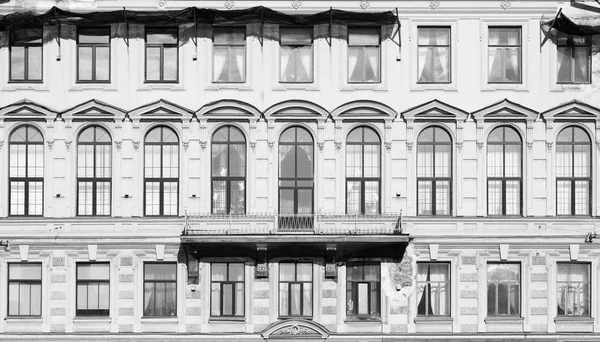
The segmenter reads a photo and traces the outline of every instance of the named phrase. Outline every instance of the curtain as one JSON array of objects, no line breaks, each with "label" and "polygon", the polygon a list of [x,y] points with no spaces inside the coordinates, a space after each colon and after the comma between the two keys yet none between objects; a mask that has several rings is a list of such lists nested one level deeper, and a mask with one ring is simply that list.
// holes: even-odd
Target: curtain
[{"label": "curtain", "polygon": [[575,48],[574,55],[575,70],[574,81],[577,82],[589,82],[589,74],[588,69],[589,65],[588,60],[589,59],[588,54],[589,51],[587,47],[581,48]]},{"label": "curtain", "polygon": [[213,76],[217,82],[225,82],[228,80],[228,76],[225,72],[225,66],[228,55],[225,50],[221,48],[215,47],[214,55],[213,60]]},{"label": "curtain", "polygon": [[449,297],[447,292],[448,280],[448,266],[444,264],[426,264],[422,265],[419,265],[419,272],[417,278],[418,283],[420,283],[418,295],[419,297],[418,314],[423,315],[449,315]]},{"label": "curtain", "polygon": [[449,67],[448,63],[449,59],[449,49],[445,47],[449,45],[449,30],[445,28],[419,28],[418,45],[428,45],[419,48],[418,65],[418,78],[419,82],[449,82]]},{"label": "curtain", "polygon": [[360,75],[354,75],[357,73],[357,69],[361,66],[358,63],[358,59],[360,51],[358,48],[353,47],[349,47],[348,50],[348,63],[349,81],[352,82],[359,82],[361,77],[357,78]]},{"label": "curtain", "polygon": [[571,48],[567,47],[559,47],[557,50],[558,54],[557,59],[558,65],[557,82],[566,83],[571,82],[571,63],[572,59],[571,54]]},{"label": "curtain", "polygon": [[557,280],[557,315],[589,315],[589,266],[586,264],[572,264],[568,265],[558,265]]}]

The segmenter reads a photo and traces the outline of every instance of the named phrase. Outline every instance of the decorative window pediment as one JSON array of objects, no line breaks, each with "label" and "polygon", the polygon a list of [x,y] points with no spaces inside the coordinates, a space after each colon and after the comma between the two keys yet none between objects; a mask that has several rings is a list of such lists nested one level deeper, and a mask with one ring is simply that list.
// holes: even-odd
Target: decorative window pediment
[{"label": "decorative window pediment", "polygon": [[417,121],[421,120],[425,121],[448,120],[466,120],[469,114],[468,112],[440,101],[436,100],[431,101],[426,103],[409,109],[403,112],[402,115],[406,120],[413,120]]},{"label": "decorative window pediment", "polygon": [[516,120],[535,121],[537,118],[539,113],[531,109],[513,102],[505,98],[504,100],[481,109],[474,112],[472,114],[475,120]]},{"label": "decorative window pediment", "polygon": [[93,99],[76,106],[63,112],[61,116],[65,119],[121,119],[125,117],[126,111],[122,109],[94,99]]},{"label": "decorative window pediment", "polygon": [[341,105],[331,112],[334,118],[338,118],[345,119],[343,118],[361,119],[359,118],[372,119],[378,117],[384,119],[393,119],[399,114],[390,107],[379,102],[367,100],[357,100],[359,101],[354,101]]},{"label": "decorative window pediment", "polygon": [[255,118],[259,118],[261,114],[257,108],[247,103],[236,100],[226,99],[228,100],[221,100],[209,103],[204,106],[197,111],[195,116],[200,117],[202,116],[210,118],[242,118],[246,119]]},{"label": "decorative window pediment", "polygon": [[559,105],[540,114],[547,120],[557,120],[572,121],[591,120],[595,121],[600,120],[600,109],[580,101],[576,100],[572,100],[572,101]]},{"label": "decorative window pediment", "polygon": [[272,323],[261,332],[262,337],[268,340],[284,340],[295,339],[315,340],[315,341],[327,339],[330,333],[325,327],[320,324],[310,320],[294,319],[287,320],[283,320]]},{"label": "decorative window pediment", "polygon": [[56,112],[38,104],[26,99],[9,105],[4,107],[0,108],[0,118],[14,118],[26,120],[29,119],[50,119],[55,117],[57,113]]},{"label": "decorative window pediment", "polygon": [[318,105],[308,101],[300,100],[288,100],[273,105],[265,111],[265,117],[282,118],[326,118],[329,114],[325,109]]},{"label": "decorative window pediment", "polygon": [[188,109],[165,100],[161,99],[161,100],[139,107],[130,111],[128,115],[132,118],[138,118],[145,119],[143,118],[162,119],[173,119],[180,120],[186,118],[192,118],[192,112]]}]

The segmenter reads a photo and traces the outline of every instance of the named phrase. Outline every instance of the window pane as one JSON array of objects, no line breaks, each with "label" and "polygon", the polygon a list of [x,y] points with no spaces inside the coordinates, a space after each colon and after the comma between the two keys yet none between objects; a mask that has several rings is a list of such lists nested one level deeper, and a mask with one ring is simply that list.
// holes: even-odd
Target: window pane
[{"label": "window pane", "polygon": [[76,306],[77,310],[86,310],[88,309],[87,302],[88,297],[87,290],[88,287],[87,284],[78,284],[77,287],[77,302]]},{"label": "window pane", "polygon": [[501,195],[502,189],[502,181],[488,181],[488,215],[502,215],[502,199]]},{"label": "window pane", "polygon": [[239,45],[245,43],[245,29],[240,27],[230,28],[224,28],[214,28],[214,44],[219,45]]},{"label": "window pane", "polygon": [[160,79],[160,66],[161,62],[160,57],[160,47],[146,47],[146,79],[155,81]]},{"label": "window pane", "polygon": [[360,213],[361,209],[361,182],[357,182],[347,181],[347,192],[346,196],[347,206],[347,213]]},{"label": "window pane", "polygon": [[281,316],[288,316],[289,314],[288,305],[289,307],[288,296],[288,289],[289,283],[280,283],[279,286],[279,312]]},{"label": "window pane", "polygon": [[220,291],[221,283],[212,283],[211,286],[211,316],[219,316],[221,315],[220,308],[220,298],[221,294]]},{"label": "window pane", "polygon": [[8,286],[8,315],[19,315],[19,296],[20,298],[19,289],[19,283],[9,283]]},{"label": "window pane", "polygon": [[93,48],[86,46],[79,46],[78,48],[79,56],[78,64],[79,76],[79,80],[92,80],[92,58]]},{"label": "window pane", "polygon": [[446,47],[419,47],[418,52],[418,81],[426,83],[437,83],[450,82],[450,76],[449,72],[450,68],[450,49]]},{"label": "window pane", "polygon": [[449,28],[435,27],[425,28],[427,27],[418,27],[418,45],[449,45],[450,30]]},{"label": "window pane", "polygon": [[101,81],[108,81],[110,78],[110,47],[96,47],[96,80]]},{"label": "window pane", "polygon": [[177,80],[178,76],[178,48],[168,48],[164,47],[164,58],[163,65],[164,71],[163,80],[168,81],[173,81]]},{"label": "window pane", "polygon": [[282,46],[280,54],[280,73],[281,71],[280,80],[282,82],[312,82],[312,75],[313,71],[312,60],[312,46]]},{"label": "window pane", "polygon": [[229,265],[229,269],[228,280],[231,281],[243,281],[244,279],[244,264],[242,263],[232,263],[230,264]]},{"label": "window pane", "polygon": [[432,206],[432,181],[418,181],[418,215],[433,215]]},{"label": "window pane", "polygon": [[242,283],[239,283],[235,284],[235,315],[239,316],[243,316],[244,314],[244,284]]},{"label": "window pane", "polygon": [[368,303],[369,294],[368,289],[368,283],[358,283],[358,309],[357,313],[360,315],[369,315],[370,313]]},{"label": "window pane", "polygon": [[301,289],[302,284],[297,283],[293,283],[291,284],[290,285],[290,300],[291,306],[290,311],[290,315],[300,315],[302,314],[301,309],[302,294]]},{"label": "window pane", "polygon": [[450,181],[436,181],[436,215],[450,215]]},{"label": "window pane", "polygon": [[27,78],[30,80],[42,80],[42,46],[29,46],[28,49],[28,73]]},{"label": "window pane", "polygon": [[109,37],[110,28],[79,28],[78,31],[78,42],[82,44],[110,44],[110,35]]},{"label": "window pane", "polygon": [[505,82],[520,82],[521,78],[521,49],[517,47],[512,48],[505,48],[505,73],[506,77]]},{"label": "window pane", "polygon": [[305,316],[312,316],[312,283],[304,283],[303,286],[303,292],[302,296],[303,306],[303,310],[302,315]]},{"label": "window pane", "polygon": [[504,49],[500,47],[489,47],[488,52],[488,82],[502,82],[504,73],[503,68],[503,53]]},{"label": "window pane", "polygon": [[164,264],[145,264],[145,280],[176,280],[176,264]]},{"label": "window pane", "polygon": [[489,28],[489,45],[520,45],[520,28],[512,27],[514,28]]},{"label": "window pane", "polygon": [[109,264],[103,263],[99,263],[97,264],[77,264],[77,280],[109,280]]},{"label": "window pane", "polygon": [[212,186],[212,202],[213,214],[226,214],[226,194],[227,190],[226,186],[227,182],[225,181],[213,181]]},{"label": "window pane", "polygon": [[295,270],[295,265],[297,264],[291,263],[280,263],[280,281],[294,281],[296,280],[295,275],[296,275]]},{"label": "window pane", "polygon": [[562,83],[569,83],[573,81],[571,72],[573,60],[572,59],[572,47],[558,47],[557,50],[558,55],[557,58],[558,66],[557,64],[558,69],[557,74],[557,82]]},{"label": "window pane", "polygon": [[36,280],[41,281],[41,277],[42,271],[40,264],[9,264],[9,280]]},{"label": "window pane", "polygon": [[298,263],[297,265],[296,263],[297,269],[297,280],[300,281],[312,281],[312,263]]},{"label": "window pane", "polygon": [[10,54],[10,58],[11,80],[25,80],[25,47],[11,46]]},{"label": "window pane", "polygon": [[231,190],[230,197],[230,214],[244,214],[245,210],[245,181],[235,181],[231,182],[230,189]]},{"label": "window pane", "polygon": [[380,29],[376,28],[349,28],[348,31],[348,45],[379,45],[379,39]]},{"label": "window pane", "polygon": [[177,29],[168,28],[162,28],[159,33],[157,29],[148,29],[146,36],[146,42],[149,44],[177,44],[178,35],[177,34]]},{"label": "window pane", "polygon": [[222,314],[225,315],[233,315],[233,284],[226,283],[222,285],[223,297],[222,310]]}]

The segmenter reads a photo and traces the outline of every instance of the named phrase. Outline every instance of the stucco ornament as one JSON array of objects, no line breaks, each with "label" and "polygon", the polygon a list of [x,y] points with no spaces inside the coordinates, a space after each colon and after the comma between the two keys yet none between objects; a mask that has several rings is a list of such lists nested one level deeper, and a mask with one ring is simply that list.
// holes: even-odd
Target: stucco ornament
[{"label": "stucco ornament", "polygon": [[430,3],[430,8],[433,10],[437,10],[440,6],[440,1],[438,0],[432,0]]},{"label": "stucco ornament", "polygon": [[0,140],[0,151],[1,151],[4,144],[4,140]]},{"label": "stucco ornament", "polygon": [[511,7],[511,1],[507,0],[503,0],[500,5],[502,9],[506,10]]},{"label": "stucco ornament", "polygon": [[55,141],[53,140],[49,140],[48,142],[47,140],[47,145],[49,150],[52,151],[53,146]]},{"label": "stucco ornament", "polygon": [[133,142],[133,147],[135,151],[139,151],[138,150],[140,146],[140,141],[133,141],[132,144]]},{"label": "stucco ornament", "polygon": [[122,143],[124,142],[121,141],[115,141],[115,146],[118,152],[119,151],[120,151],[122,147]]},{"label": "stucco ornament", "polygon": [[360,8],[364,10],[368,9],[370,6],[370,1],[366,0],[362,0],[360,3]]},{"label": "stucco ornament", "polygon": [[224,6],[225,8],[230,10],[234,8],[235,4],[236,3],[232,0],[226,0],[224,4]]},{"label": "stucco ornament", "polygon": [[294,0],[293,2],[292,0],[291,6],[292,8],[297,10],[298,9],[302,7],[302,1],[298,0]]},{"label": "stucco ornament", "polygon": [[65,139],[65,146],[67,151],[70,151],[72,143],[72,141],[66,141]]},{"label": "stucco ornament", "polygon": [[272,335],[319,335],[319,333],[314,330],[310,329],[306,327],[295,325],[287,327],[274,332],[273,333]]},{"label": "stucco ornament", "polygon": [[167,8],[167,4],[166,0],[158,0],[156,4],[157,9],[162,10],[166,9]]}]

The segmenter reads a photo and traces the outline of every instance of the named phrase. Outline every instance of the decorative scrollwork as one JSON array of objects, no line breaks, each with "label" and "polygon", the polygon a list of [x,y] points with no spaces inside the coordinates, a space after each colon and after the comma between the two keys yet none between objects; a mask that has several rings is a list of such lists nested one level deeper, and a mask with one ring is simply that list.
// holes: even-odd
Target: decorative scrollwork
[{"label": "decorative scrollwork", "polygon": [[317,142],[317,146],[318,146],[320,152],[322,152],[324,149],[324,142]]},{"label": "decorative scrollwork", "polygon": [[257,142],[250,142],[250,146],[253,151],[256,149]]},{"label": "decorative scrollwork", "polygon": [[437,10],[440,6],[440,1],[438,0],[432,0],[429,5],[432,10]]},{"label": "decorative scrollwork", "polygon": [[478,140],[477,145],[478,149],[481,150],[483,149],[484,143],[482,140],[481,142],[479,141]]},{"label": "decorative scrollwork", "polygon": [[207,142],[205,141],[201,141],[200,144],[201,149],[204,151],[207,147]]},{"label": "decorative scrollwork", "polygon": [[166,9],[167,5],[167,4],[166,0],[158,0],[156,4],[157,9],[162,10]]},{"label": "decorative scrollwork", "polygon": [[406,146],[408,151],[412,151],[413,147],[413,142],[406,142]]},{"label": "decorative scrollwork", "polygon": [[385,147],[388,152],[390,152],[392,148],[392,142],[385,142],[384,145],[385,143]]},{"label": "decorative scrollwork", "polygon": [[122,147],[122,143],[124,142],[120,141],[115,141],[115,146],[118,152],[120,152]]},{"label": "decorative scrollwork", "polygon": [[47,144],[50,151],[52,151],[54,144],[55,141],[53,140],[49,141],[47,141]]},{"label": "decorative scrollwork", "polygon": [[187,152],[189,147],[189,144],[191,143],[187,142],[182,142],[182,146],[183,146],[185,152]]},{"label": "decorative scrollwork", "polygon": [[362,0],[360,3],[360,8],[364,10],[368,9],[370,6],[370,1],[366,0]]},{"label": "decorative scrollwork", "polygon": [[72,141],[66,141],[65,139],[65,146],[67,151],[70,151],[72,143]]},{"label": "decorative scrollwork", "polygon": [[133,141],[132,144],[133,142],[133,147],[136,152],[137,152],[140,146],[140,141]]},{"label": "decorative scrollwork", "polygon": [[232,0],[226,0],[224,3],[224,7],[229,10],[233,9],[235,5],[235,2]]},{"label": "decorative scrollwork", "polygon": [[297,10],[302,7],[302,1],[298,0],[294,0],[293,2],[292,0],[291,6],[293,9]]},{"label": "decorative scrollwork", "polygon": [[463,142],[456,142],[456,146],[458,151],[462,151],[463,147]]},{"label": "decorative scrollwork", "polygon": [[511,7],[511,1],[509,0],[503,0],[500,5],[500,7],[504,10],[506,10]]},{"label": "decorative scrollwork", "polygon": [[273,141],[269,141],[268,144],[269,149],[272,150],[274,147],[275,142]]},{"label": "decorative scrollwork", "polygon": [[339,150],[337,151],[341,150],[342,146],[342,142],[335,142],[334,145],[335,143],[336,150]]}]

